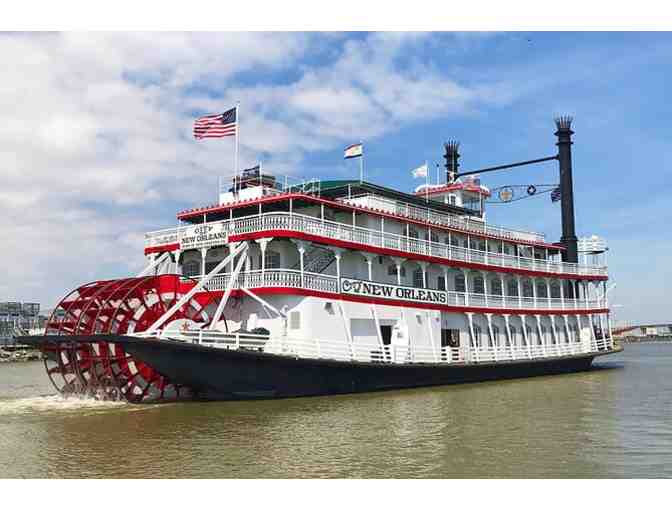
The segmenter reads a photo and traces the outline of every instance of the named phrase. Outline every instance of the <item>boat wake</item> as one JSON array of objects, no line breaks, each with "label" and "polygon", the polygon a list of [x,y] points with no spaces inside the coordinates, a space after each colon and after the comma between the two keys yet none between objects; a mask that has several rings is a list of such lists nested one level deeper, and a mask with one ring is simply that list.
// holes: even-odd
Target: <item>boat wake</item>
[{"label": "boat wake", "polygon": [[104,411],[121,408],[128,408],[132,407],[125,401],[108,401],[98,400],[91,397],[87,397],[73,396],[65,397],[61,395],[45,395],[43,396],[0,400],[0,416],[7,415],[45,413],[62,413],[77,412],[77,414]]}]

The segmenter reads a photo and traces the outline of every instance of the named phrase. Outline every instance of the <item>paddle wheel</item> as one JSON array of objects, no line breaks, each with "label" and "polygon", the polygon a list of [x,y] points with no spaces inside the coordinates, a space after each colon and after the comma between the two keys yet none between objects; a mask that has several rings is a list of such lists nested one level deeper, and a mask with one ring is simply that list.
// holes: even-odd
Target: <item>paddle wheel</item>
[{"label": "paddle wheel", "polygon": [[[120,345],[106,339],[106,335],[123,335],[145,331],[195,286],[195,282],[173,274],[161,275],[92,282],[76,289],[64,298],[54,310],[46,325],[45,336],[72,336],[64,341],[49,338],[43,347],[47,373],[57,390],[63,394],[79,394],[107,400],[125,399],[133,403],[190,398],[192,394],[189,388],[175,384],[146,364],[131,357]],[[211,321],[206,310],[212,299],[208,291],[194,296],[172,314],[165,326],[204,327]],[[77,336],[89,336],[79,340]]]}]

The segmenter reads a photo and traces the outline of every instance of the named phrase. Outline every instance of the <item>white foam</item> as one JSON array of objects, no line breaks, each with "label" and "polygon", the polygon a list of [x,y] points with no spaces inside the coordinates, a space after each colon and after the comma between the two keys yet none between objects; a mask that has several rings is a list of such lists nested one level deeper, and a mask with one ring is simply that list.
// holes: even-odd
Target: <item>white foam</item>
[{"label": "white foam", "polygon": [[45,396],[33,397],[14,399],[0,400],[0,415],[36,413],[36,412],[49,413],[76,412],[80,414],[83,412],[102,411],[118,408],[131,407],[126,401],[103,401],[90,398],[74,396],[66,397],[59,395]]}]

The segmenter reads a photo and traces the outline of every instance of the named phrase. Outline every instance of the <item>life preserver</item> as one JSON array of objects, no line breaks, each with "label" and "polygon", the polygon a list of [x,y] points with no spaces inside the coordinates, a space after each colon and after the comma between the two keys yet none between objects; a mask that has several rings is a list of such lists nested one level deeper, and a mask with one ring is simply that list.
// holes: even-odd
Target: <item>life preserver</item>
[{"label": "life preserver", "polygon": [[530,195],[534,195],[535,194],[537,190],[535,186],[533,185],[529,185],[527,189],[527,193]]}]

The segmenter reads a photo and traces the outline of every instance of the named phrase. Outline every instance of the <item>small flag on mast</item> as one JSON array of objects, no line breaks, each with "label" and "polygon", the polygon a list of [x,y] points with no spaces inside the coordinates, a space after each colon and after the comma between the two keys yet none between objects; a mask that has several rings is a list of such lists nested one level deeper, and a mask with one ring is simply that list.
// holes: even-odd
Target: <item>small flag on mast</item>
[{"label": "small flag on mast", "polygon": [[561,191],[560,187],[556,187],[551,193],[551,201],[554,202],[561,200]]},{"label": "small flag on mast", "polygon": [[361,157],[363,154],[363,146],[362,142],[357,144],[354,144],[347,147],[344,152],[344,159],[348,159],[357,157]]},{"label": "small flag on mast", "polygon": [[421,166],[413,170],[412,169],[412,174],[413,178],[426,177],[428,176],[428,168],[427,163],[426,163]]},{"label": "small flag on mast", "polygon": [[235,136],[237,133],[237,108],[235,107],[221,114],[206,115],[195,120],[193,130],[194,137],[197,139],[212,138],[219,138],[229,136]]}]

